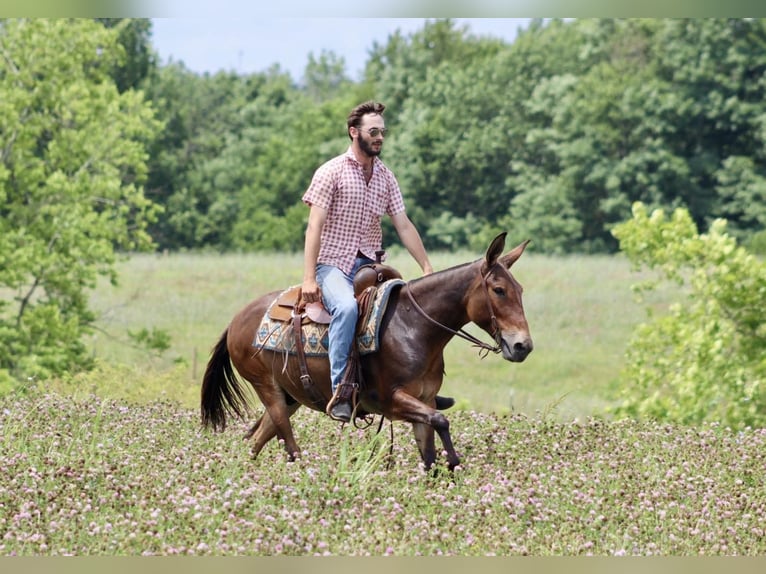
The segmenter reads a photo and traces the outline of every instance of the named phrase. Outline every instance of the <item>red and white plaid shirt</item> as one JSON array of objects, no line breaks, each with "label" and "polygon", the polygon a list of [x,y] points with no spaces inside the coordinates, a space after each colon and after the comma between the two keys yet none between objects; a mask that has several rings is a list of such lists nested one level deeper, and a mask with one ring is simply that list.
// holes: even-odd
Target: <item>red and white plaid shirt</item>
[{"label": "red and white plaid shirt", "polygon": [[373,173],[368,185],[365,181],[362,165],[358,162],[349,147],[347,152],[328,161],[317,169],[310,185],[301,200],[309,206],[315,205],[326,210],[328,214],[322,231],[318,263],[336,266],[346,273],[351,273],[358,251],[375,260],[375,251],[381,249],[382,241],[381,217],[385,214],[391,216],[406,211],[398,183],[394,175],[378,157],[373,158]]}]

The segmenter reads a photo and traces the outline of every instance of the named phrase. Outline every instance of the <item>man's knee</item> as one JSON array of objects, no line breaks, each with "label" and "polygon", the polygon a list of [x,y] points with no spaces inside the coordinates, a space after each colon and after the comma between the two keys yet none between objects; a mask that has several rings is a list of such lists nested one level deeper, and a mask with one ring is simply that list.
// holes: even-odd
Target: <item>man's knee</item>
[{"label": "man's knee", "polygon": [[351,298],[352,299],[346,299],[339,301],[334,310],[333,316],[338,316],[341,320],[348,321],[356,321],[358,314],[358,305],[355,299]]}]

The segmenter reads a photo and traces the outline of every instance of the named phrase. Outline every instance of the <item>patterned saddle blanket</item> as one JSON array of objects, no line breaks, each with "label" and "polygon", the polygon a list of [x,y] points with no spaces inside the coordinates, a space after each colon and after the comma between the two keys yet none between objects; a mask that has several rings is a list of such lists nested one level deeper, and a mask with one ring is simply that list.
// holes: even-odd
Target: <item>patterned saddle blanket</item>
[{"label": "patterned saddle blanket", "polygon": [[[357,345],[360,355],[376,352],[379,348],[379,328],[392,292],[406,283],[399,279],[392,279],[380,284],[376,289],[369,312],[359,318],[365,323],[357,326]],[[271,317],[271,308],[281,298],[282,293],[271,304],[258,327],[252,344],[254,348],[286,353],[292,355],[297,354],[292,322],[277,320]],[[324,357],[328,356],[329,332],[329,325],[310,321],[302,324],[302,338],[305,356]]]}]

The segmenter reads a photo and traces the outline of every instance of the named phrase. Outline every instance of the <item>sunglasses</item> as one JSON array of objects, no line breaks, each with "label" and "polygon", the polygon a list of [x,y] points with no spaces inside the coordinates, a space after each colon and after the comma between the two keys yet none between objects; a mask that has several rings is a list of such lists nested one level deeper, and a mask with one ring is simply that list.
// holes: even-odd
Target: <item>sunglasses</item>
[{"label": "sunglasses", "polygon": [[376,137],[381,134],[384,138],[386,136],[388,132],[388,128],[381,128],[373,127],[375,128],[371,128],[368,130],[362,130],[361,128],[357,128],[359,132],[364,131],[365,131],[372,137]]}]

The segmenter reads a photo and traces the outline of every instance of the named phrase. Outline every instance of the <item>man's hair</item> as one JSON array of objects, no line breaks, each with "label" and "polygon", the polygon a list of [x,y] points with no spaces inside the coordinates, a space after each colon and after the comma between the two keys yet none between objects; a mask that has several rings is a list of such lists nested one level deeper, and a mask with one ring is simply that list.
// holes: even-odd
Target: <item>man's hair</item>
[{"label": "man's hair", "polygon": [[385,105],[379,102],[371,101],[367,101],[355,107],[350,113],[347,119],[347,128],[348,134],[351,140],[350,128],[353,127],[357,128],[360,126],[363,116],[369,114],[375,114],[382,115],[385,109]]}]

